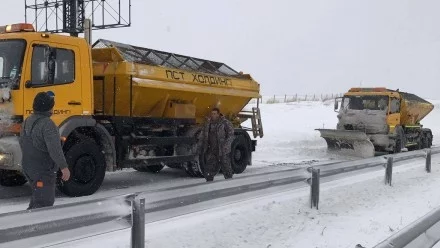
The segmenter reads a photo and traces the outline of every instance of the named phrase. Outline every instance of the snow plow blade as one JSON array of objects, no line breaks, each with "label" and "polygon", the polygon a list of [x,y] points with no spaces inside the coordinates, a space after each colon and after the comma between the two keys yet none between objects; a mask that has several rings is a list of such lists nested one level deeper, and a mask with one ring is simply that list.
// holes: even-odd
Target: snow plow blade
[{"label": "snow plow blade", "polygon": [[374,157],[375,153],[374,146],[365,133],[360,131],[341,130],[325,129],[315,129],[321,133],[321,137],[325,139],[327,143],[328,150],[331,151],[352,156],[361,157],[363,158]]}]

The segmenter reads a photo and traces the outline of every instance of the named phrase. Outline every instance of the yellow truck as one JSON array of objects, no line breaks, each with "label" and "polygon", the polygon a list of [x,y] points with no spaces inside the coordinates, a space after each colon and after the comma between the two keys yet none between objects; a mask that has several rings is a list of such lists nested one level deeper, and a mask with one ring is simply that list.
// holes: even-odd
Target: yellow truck
[{"label": "yellow truck", "polygon": [[[377,152],[398,153],[403,149],[414,150],[432,147],[433,135],[431,130],[422,126],[419,122],[430,113],[434,107],[431,103],[413,94],[377,87],[379,88],[352,88],[341,98],[335,100],[335,110],[337,113],[338,123],[336,129],[317,129],[326,141],[329,150],[343,151],[361,157],[372,157]],[[338,105],[341,101],[342,105]]]},{"label": "yellow truck", "polygon": [[[222,63],[99,39],[92,47],[83,38],[38,32],[29,24],[15,24],[0,27],[0,83],[1,87],[0,114],[2,128],[0,142],[0,184],[10,186],[24,184],[25,180],[20,173],[22,156],[18,143],[18,136],[21,124],[32,112],[32,102],[37,93],[45,91],[55,95],[55,103],[53,120],[59,127],[65,153],[72,175],[69,181],[58,186],[60,190],[70,196],[92,195],[102,184],[106,171],[113,171],[124,168],[133,168],[139,171],[157,173],[165,166],[184,169],[192,176],[202,176],[203,164],[198,139],[202,126],[213,107],[219,107],[225,116],[235,124],[235,138],[232,144],[231,161],[235,173],[242,173],[252,160],[252,154],[256,146],[255,138],[263,136],[260,111],[258,107],[260,85],[249,75],[234,70]],[[244,111],[251,99],[257,99],[257,106]],[[241,125],[247,119],[251,119],[252,127],[246,128]],[[252,132],[253,140],[247,132]]]}]

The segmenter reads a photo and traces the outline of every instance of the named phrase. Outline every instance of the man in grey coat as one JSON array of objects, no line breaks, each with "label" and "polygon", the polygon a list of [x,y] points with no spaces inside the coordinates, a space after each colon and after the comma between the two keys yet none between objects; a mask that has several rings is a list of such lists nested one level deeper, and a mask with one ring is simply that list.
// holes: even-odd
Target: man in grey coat
[{"label": "man in grey coat", "polygon": [[37,208],[53,206],[55,199],[55,192],[57,172],[61,168],[62,176],[62,180],[67,181],[70,177],[70,172],[61,145],[61,140],[57,126],[50,118],[52,114],[54,105],[54,97],[45,92],[41,92],[36,95],[33,104],[33,114],[26,119],[22,126],[20,137],[20,146],[23,154],[22,163],[23,173],[29,182],[32,189],[32,195],[28,209],[33,209]]},{"label": "man in grey coat", "polygon": [[231,147],[234,136],[234,129],[232,123],[223,116],[218,108],[214,108],[211,112],[211,116],[205,125],[202,134],[202,143],[204,158],[205,156],[204,175],[206,181],[213,181],[214,177],[219,171],[221,169],[226,180],[232,178],[233,172],[231,165]]}]

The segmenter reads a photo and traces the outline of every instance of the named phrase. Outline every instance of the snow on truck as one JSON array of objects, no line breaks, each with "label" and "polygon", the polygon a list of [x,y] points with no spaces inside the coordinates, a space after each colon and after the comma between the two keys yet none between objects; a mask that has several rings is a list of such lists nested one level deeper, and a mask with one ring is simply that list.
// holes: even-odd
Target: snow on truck
[{"label": "snow on truck", "polygon": [[[413,94],[381,88],[352,88],[341,98],[335,100],[335,109],[338,113],[338,122],[336,130],[328,129],[317,129],[326,141],[329,150],[346,151],[357,156],[364,157],[372,157],[377,152],[399,153],[403,149],[414,150],[426,148],[430,148],[433,140],[433,135],[430,129],[422,127],[420,121],[425,117],[433,110],[434,106],[427,101]],[[338,106],[341,101],[343,106]]]},{"label": "snow on truck", "polygon": [[[157,173],[165,166],[183,169],[192,176],[202,176],[203,162],[199,155],[198,138],[202,126],[213,107],[219,107],[225,115],[235,126],[235,138],[232,144],[231,160],[234,173],[242,173],[251,162],[252,154],[256,146],[256,140],[251,139],[248,131],[252,133],[254,138],[263,136],[260,113],[258,103],[260,86],[250,75],[237,72],[222,63],[118,43],[106,40],[99,40],[91,47],[84,38],[36,32],[31,24],[16,24],[0,27],[0,81],[2,93],[0,103],[2,125],[0,143],[0,184],[10,186],[25,184],[25,180],[20,171],[21,153],[18,143],[18,136],[22,121],[32,113],[32,101],[38,92],[49,91],[55,95],[55,103],[53,121],[58,125],[67,161],[72,174],[70,180],[57,186],[64,193],[71,196],[91,195],[101,186],[106,172],[124,168],[133,168],[139,171]],[[252,98],[257,98],[257,107],[244,111],[245,107]],[[247,119],[251,119],[252,127],[247,128],[240,125]]]}]

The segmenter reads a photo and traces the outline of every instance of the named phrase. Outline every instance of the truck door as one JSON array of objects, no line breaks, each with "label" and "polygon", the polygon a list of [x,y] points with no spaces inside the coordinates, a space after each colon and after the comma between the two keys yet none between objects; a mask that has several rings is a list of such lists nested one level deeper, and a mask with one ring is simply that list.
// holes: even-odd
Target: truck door
[{"label": "truck door", "polygon": [[391,97],[390,100],[390,104],[388,118],[387,122],[390,127],[394,127],[400,125],[400,120],[401,116],[400,109],[400,99],[393,97]]},{"label": "truck door", "polygon": [[71,116],[82,115],[83,111],[82,106],[81,81],[80,60],[80,56],[79,49],[74,46],[35,43],[31,45],[30,67],[26,74],[27,76],[24,93],[24,118],[28,117],[33,111],[32,107],[34,98],[37,93],[45,91],[55,96],[55,105],[52,118],[58,126],[65,120]]}]

